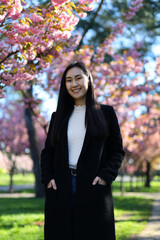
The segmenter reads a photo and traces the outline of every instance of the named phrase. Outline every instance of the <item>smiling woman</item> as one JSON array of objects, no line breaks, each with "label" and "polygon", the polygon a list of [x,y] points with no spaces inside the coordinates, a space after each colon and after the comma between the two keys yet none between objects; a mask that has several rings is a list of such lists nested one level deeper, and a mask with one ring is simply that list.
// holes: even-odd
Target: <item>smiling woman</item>
[{"label": "smiling woman", "polygon": [[85,104],[86,94],[88,89],[89,81],[88,77],[86,76],[80,68],[76,67],[74,67],[69,70],[66,75],[66,88],[68,92],[74,99],[75,105],[83,105]]},{"label": "smiling woman", "polygon": [[45,147],[42,151],[41,156],[42,181],[45,186],[45,240],[62,240],[66,239],[75,240],[95,240],[99,239],[104,240],[115,240],[115,230],[113,204],[111,185],[118,174],[119,169],[124,156],[121,134],[117,118],[114,110],[112,106],[100,104],[95,100],[93,80],[89,69],[81,62],[75,62],[68,65],[64,72],[62,77],[58,101],[57,110],[52,115],[45,145]]}]

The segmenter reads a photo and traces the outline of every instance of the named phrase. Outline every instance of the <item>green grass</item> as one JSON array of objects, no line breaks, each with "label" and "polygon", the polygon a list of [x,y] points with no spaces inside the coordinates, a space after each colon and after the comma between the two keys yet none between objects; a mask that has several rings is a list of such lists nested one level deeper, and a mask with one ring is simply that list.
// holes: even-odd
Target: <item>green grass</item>
[{"label": "green grass", "polygon": [[3,199],[3,197],[0,201],[0,239],[3,240],[42,240],[43,238],[43,226],[39,226],[39,222],[42,223],[44,219],[43,213],[44,199],[24,198],[15,199],[11,198],[7,198]]},{"label": "green grass", "polygon": [[[34,184],[35,179],[33,173],[28,173],[24,175],[22,174],[15,174],[13,177],[13,184],[16,185],[30,184]],[[9,185],[9,181],[10,179],[9,174],[0,174],[0,186]]]},{"label": "green grass", "polygon": [[[43,226],[42,224],[44,220],[43,209],[44,203],[44,199],[28,198],[21,198],[17,199],[9,198],[0,198],[0,240],[43,240]],[[152,204],[152,200],[139,197],[123,197],[115,196],[114,199],[115,210],[116,226],[117,240],[128,240],[130,235],[137,233],[143,229],[151,212]]]},{"label": "green grass", "polygon": [[115,195],[114,199],[115,211],[116,226],[117,240],[129,240],[129,237],[134,234],[137,234],[144,229],[144,228],[147,223],[149,215],[150,216],[152,208],[153,199],[147,199],[140,197],[116,197]]},{"label": "green grass", "polygon": [[[151,193],[158,192],[160,189],[160,181],[151,181],[151,187],[145,187],[143,182],[139,181],[138,182],[134,182],[133,185],[133,192],[146,192]],[[120,188],[121,184],[119,181],[115,181],[114,183],[113,181],[112,187],[112,191],[115,192],[120,192]],[[130,182],[125,182],[124,185],[125,188],[125,192],[130,192]]]},{"label": "green grass", "polygon": [[[23,190],[15,190],[14,193],[35,193],[35,190],[30,188]],[[1,190],[0,193],[9,193],[8,189],[7,191]]]}]

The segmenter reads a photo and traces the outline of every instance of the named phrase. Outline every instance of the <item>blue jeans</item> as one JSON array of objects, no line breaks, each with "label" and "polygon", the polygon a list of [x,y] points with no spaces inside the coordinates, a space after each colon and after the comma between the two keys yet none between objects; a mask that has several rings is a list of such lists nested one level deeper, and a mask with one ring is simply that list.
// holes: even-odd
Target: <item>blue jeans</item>
[{"label": "blue jeans", "polygon": [[70,192],[71,206],[73,209],[75,206],[75,200],[76,186],[76,176],[74,176],[70,174]]}]

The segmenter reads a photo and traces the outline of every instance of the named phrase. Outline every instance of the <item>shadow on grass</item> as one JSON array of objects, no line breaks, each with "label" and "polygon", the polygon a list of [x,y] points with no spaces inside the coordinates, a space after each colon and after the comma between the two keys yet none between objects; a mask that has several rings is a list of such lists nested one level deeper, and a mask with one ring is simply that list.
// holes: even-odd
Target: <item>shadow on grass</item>
[{"label": "shadow on grass", "polygon": [[129,221],[130,222],[141,222],[148,221],[148,218],[142,218],[140,219],[132,219],[122,220],[124,219],[120,220],[115,220],[116,223],[120,222],[124,222],[124,223]]},{"label": "shadow on grass", "polygon": [[[28,188],[30,189],[20,190],[14,190],[13,194],[14,193],[35,193],[34,189],[32,189]],[[0,193],[5,193],[9,194],[11,193],[7,190],[0,190]]]},{"label": "shadow on grass", "polygon": [[12,221],[7,223],[5,222],[1,222],[0,226],[0,230],[2,228],[4,230],[9,230],[16,227],[21,228],[28,226],[38,225],[36,226],[40,227],[43,227],[44,225],[44,221],[38,221],[34,222],[36,221],[25,223],[27,222],[23,223],[17,222],[15,227],[15,223]]},{"label": "shadow on grass", "polygon": [[0,216],[3,215],[15,214],[36,213],[43,213],[44,209],[44,198],[40,199],[42,198],[1,198],[0,201]]},{"label": "shadow on grass", "polygon": [[138,211],[143,211],[143,213],[145,209],[150,209],[152,205],[153,199],[146,199],[142,197],[132,197],[130,196],[126,197],[128,196],[122,197],[124,196],[118,197],[120,196],[114,196],[114,204],[115,208],[120,210],[121,209],[125,210]]}]

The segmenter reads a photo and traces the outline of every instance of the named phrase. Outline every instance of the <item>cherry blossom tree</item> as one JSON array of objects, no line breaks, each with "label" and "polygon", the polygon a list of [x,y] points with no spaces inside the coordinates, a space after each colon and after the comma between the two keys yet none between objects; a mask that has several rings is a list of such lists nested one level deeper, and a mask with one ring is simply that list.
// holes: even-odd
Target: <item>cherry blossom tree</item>
[{"label": "cherry blossom tree", "polygon": [[[20,166],[24,169],[27,169],[34,172],[34,167],[29,160],[29,150],[30,146],[29,141],[28,134],[25,122],[24,115],[24,104],[22,101],[21,103],[11,101],[13,102],[8,102],[5,104],[1,106],[2,114],[0,118],[0,133],[1,137],[0,142],[0,149],[6,156],[8,160],[5,161],[10,175],[10,184],[9,191],[13,193],[13,179],[14,173],[18,170]],[[36,134],[38,138],[38,148],[39,156],[44,144],[46,135],[44,130],[36,118],[35,119],[34,117]],[[45,124],[45,120],[41,117],[41,123]],[[28,166],[25,165],[25,162],[30,165]]]},{"label": "cherry blossom tree", "polygon": [[39,74],[49,67],[51,62],[57,57],[61,48],[64,53],[74,49],[78,40],[74,37],[70,38],[72,32],[80,17],[86,16],[86,11],[90,11],[94,8],[89,5],[95,0],[83,0],[79,1],[75,4],[71,1],[53,0],[43,8],[33,6],[32,7],[20,0],[1,0],[0,21],[0,34],[1,38],[0,55],[0,77],[1,81],[0,85],[1,93],[4,93],[6,86],[14,85],[14,88],[24,90],[30,88],[30,81],[37,83]]},{"label": "cherry blossom tree", "polygon": [[0,142],[0,150],[7,155],[9,161],[10,159],[9,164],[10,184],[9,191],[13,193],[13,176],[15,172],[16,168],[16,157],[19,156],[26,154],[25,151],[29,148],[29,144],[27,130],[25,125],[24,116],[24,109],[21,104],[9,103],[4,107],[0,109],[3,109],[3,113],[0,119],[0,133],[1,137]]}]

